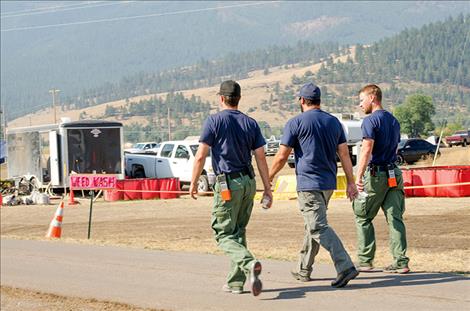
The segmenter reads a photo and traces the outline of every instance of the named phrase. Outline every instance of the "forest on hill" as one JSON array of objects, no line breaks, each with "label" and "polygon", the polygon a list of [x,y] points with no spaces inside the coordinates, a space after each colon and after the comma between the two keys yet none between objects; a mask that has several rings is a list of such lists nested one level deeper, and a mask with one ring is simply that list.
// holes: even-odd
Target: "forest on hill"
[{"label": "forest on hill", "polygon": [[[293,76],[291,80],[293,85],[299,86],[307,81],[314,81],[322,86],[323,96],[327,98],[326,103],[332,112],[342,112],[350,110],[356,103],[357,91],[364,83],[374,83],[384,85],[384,103],[389,107],[393,108],[403,103],[407,97],[413,94],[423,94],[431,97],[436,108],[436,121],[442,121],[459,122],[465,127],[470,127],[470,16],[461,14],[457,17],[426,25],[419,29],[407,29],[395,36],[381,40],[370,46],[356,45],[355,56],[349,56],[345,62],[334,62],[332,56],[323,64],[317,73],[308,72],[302,77]],[[281,96],[285,94],[292,94],[292,90],[286,90]]]},{"label": "forest on hill", "polygon": [[[249,52],[231,53],[222,58],[211,60],[201,60],[193,65],[151,73],[141,73],[124,77],[119,83],[107,83],[99,87],[86,90],[78,96],[67,98],[61,102],[64,109],[86,108],[119,99],[128,99],[136,96],[170,92],[164,100],[156,97],[137,103],[127,103],[126,107],[108,107],[102,117],[126,118],[130,116],[146,116],[147,124],[132,124],[127,127],[128,141],[163,139],[162,130],[169,127],[177,139],[199,133],[203,118],[211,111],[211,104],[195,97],[185,98],[179,91],[188,90],[216,85],[228,78],[239,80],[245,78],[254,70],[263,70],[267,76],[274,67],[305,66],[323,62],[318,72],[307,71],[303,76],[292,76],[290,83],[281,88],[277,83],[263,100],[248,110],[247,114],[258,109],[267,113],[280,114],[284,111],[297,111],[298,107],[292,99],[300,86],[307,81],[313,81],[321,86],[324,106],[329,112],[349,112],[357,103],[357,90],[365,83],[376,83],[382,85],[384,92],[384,103],[392,110],[403,103],[407,97],[416,93],[430,96],[436,109],[435,124],[443,121],[458,122],[465,127],[470,127],[470,15],[461,14],[456,17],[429,24],[419,28],[406,29],[394,36],[376,42],[371,45],[340,45],[336,43],[317,44],[301,40],[293,46],[274,46]],[[278,134],[281,129],[270,129],[269,124],[263,124],[263,128],[272,133]],[[185,121],[182,123],[168,123],[168,114],[171,119]],[[343,62],[334,59],[342,55],[347,56]],[[138,132],[143,132],[145,137],[135,137]],[[86,113],[82,113],[81,118],[87,118]]]},{"label": "forest on hill", "polygon": [[[1,67],[1,105],[8,120],[51,106],[50,89],[60,89],[60,103],[70,98],[99,96],[96,101],[107,97],[111,98],[122,90],[113,87],[124,88],[124,94],[130,93],[135,89],[126,89],[127,83],[123,77],[146,78],[173,68],[192,67],[199,62],[220,59],[231,52],[238,54],[265,49],[270,46],[294,46],[298,41],[320,44],[333,41],[339,44],[370,44],[385,37],[389,37],[408,27],[417,27],[463,13],[470,13],[470,7],[466,1],[371,1],[140,1],[77,1],[53,0],[27,1],[0,1],[1,21]],[[165,76],[156,81],[163,84],[167,81]],[[237,63],[243,68],[243,61]],[[104,88],[107,93],[98,92]]]},{"label": "forest on hill", "polygon": [[[357,91],[362,84],[371,82],[384,85],[384,103],[392,109],[404,102],[407,97],[416,93],[430,96],[436,108],[436,124],[444,119],[448,122],[458,122],[465,127],[470,126],[470,53],[464,53],[470,49],[470,16],[461,14],[457,17],[423,26],[419,29],[407,29],[392,37],[381,40],[369,46],[356,45],[354,55],[350,54],[350,46],[340,46],[334,43],[318,45],[306,42],[300,42],[294,46],[281,47],[275,46],[266,49],[243,53],[232,53],[221,59],[210,61],[201,61],[193,66],[171,70],[147,76],[143,74],[126,78],[118,85],[108,85],[84,94],[76,99],[69,102],[70,107],[84,107],[119,98],[127,98],[137,95],[196,88],[217,84],[225,78],[242,79],[252,70],[261,69],[268,74],[271,67],[298,64],[305,66],[324,61],[319,71],[315,73],[307,71],[302,77],[293,76],[289,85],[281,89],[278,84],[257,107],[270,114],[278,111],[295,111],[299,108],[291,99],[302,84],[309,81],[314,81],[322,87],[324,105],[330,112],[349,112],[356,104]],[[150,138],[159,124],[163,124],[167,113],[166,108],[151,114],[164,121],[149,122],[148,129],[141,125],[135,124],[129,127],[129,135],[143,130]],[[207,115],[210,110],[209,102],[202,106],[208,109],[190,117],[196,121],[189,127],[182,129],[180,136],[197,134],[200,129],[202,115]],[[177,109],[172,109],[172,118],[185,118],[184,111]],[[333,61],[334,57],[340,55],[349,55],[345,62]],[[187,105],[201,109],[201,105],[193,100],[187,100]],[[273,132],[267,123],[262,128],[268,128],[267,134]],[[153,105],[162,105],[161,101],[152,101]],[[164,103],[164,107],[171,104],[171,98]],[[274,133],[278,134],[281,129],[275,129]]]}]

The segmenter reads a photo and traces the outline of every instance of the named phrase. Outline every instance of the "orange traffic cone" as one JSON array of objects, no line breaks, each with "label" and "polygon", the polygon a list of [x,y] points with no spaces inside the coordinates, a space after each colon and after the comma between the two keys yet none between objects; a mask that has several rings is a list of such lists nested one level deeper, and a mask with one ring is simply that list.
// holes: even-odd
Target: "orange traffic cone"
[{"label": "orange traffic cone", "polygon": [[64,204],[63,200],[59,205],[53,218],[50,224],[49,229],[46,235],[46,237],[53,238],[60,238],[61,236],[61,231],[63,215]]},{"label": "orange traffic cone", "polygon": [[69,205],[75,205],[79,203],[76,200],[75,202],[73,189],[70,189],[69,196],[68,206]]}]

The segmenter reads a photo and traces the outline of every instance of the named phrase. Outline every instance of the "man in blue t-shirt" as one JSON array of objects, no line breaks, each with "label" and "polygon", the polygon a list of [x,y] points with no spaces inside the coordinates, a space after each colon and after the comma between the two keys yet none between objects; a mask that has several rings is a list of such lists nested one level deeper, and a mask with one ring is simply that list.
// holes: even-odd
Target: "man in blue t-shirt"
[{"label": "man in blue t-shirt", "polygon": [[362,88],[359,93],[361,108],[367,116],[363,121],[362,128],[363,142],[357,172],[357,185],[360,195],[353,203],[353,207],[355,215],[358,240],[358,271],[370,271],[374,269],[373,262],[375,255],[376,245],[374,229],[372,222],[381,207],[383,210],[389,227],[390,247],[394,262],[383,270],[394,273],[406,273],[410,271],[408,265],[409,259],[406,255],[407,244],[405,226],[403,220],[403,214],[405,210],[403,180],[401,170],[395,165],[397,148],[400,138],[400,125],[397,119],[390,113],[384,110],[381,103],[382,97],[381,89],[377,85],[371,84]]},{"label": "man in blue t-shirt", "polygon": [[336,279],[330,284],[334,287],[345,287],[348,282],[356,277],[358,273],[340,240],[332,228],[328,225],[326,212],[329,201],[336,187],[336,179],[337,171],[336,156],[337,152],[347,179],[347,197],[353,200],[357,194],[348,147],[342,125],[337,118],[320,109],[321,93],[319,87],[312,83],[308,83],[300,89],[299,98],[302,113],[288,121],[285,126],[280,148],[276,155],[270,171],[269,177],[271,181],[284,166],[292,149],[294,149],[296,169],[298,198],[300,210],[304,218],[305,230],[304,241],[297,267],[291,274],[299,281],[310,281],[314,260],[319,250],[320,245],[328,250],[333,260],[338,274]]},{"label": "man in blue t-shirt", "polygon": [[214,186],[214,203],[212,211],[212,226],[217,244],[231,259],[231,270],[228,275],[226,284],[222,287],[224,291],[239,294],[243,292],[243,287],[248,276],[250,279],[250,288],[253,295],[258,296],[262,289],[262,284],[258,277],[261,272],[261,263],[257,261],[247,248],[246,237],[246,229],[251,215],[256,188],[253,168],[251,163],[253,151],[264,188],[263,198],[267,201],[265,208],[271,208],[272,196],[271,187],[268,177],[268,168],[264,152],[265,141],[257,122],[238,110],[238,106],[241,95],[240,85],[234,81],[228,80],[220,84],[220,112],[209,116],[204,125],[200,139],[200,144],[195,157],[190,188],[190,194],[195,200],[198,189],[197,181],[203,169],[206,157],[211,149],[213,169],[217,176],[217,180]]}]

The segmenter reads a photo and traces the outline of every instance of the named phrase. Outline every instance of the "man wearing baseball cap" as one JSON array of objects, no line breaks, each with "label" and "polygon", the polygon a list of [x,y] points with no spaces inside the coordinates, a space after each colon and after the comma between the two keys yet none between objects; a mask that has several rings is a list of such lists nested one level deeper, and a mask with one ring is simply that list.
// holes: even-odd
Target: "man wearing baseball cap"
[{"label": "man wearing baseball cap", "polygon": [[330,284],[334,287],[343,287],[358,274],[350,257],[333,229],[328,225],[326,212],[329,201],[336,187],[336,179],[337,171],[336,156],[337,152],[347,179],[347,197],[352,201],[358,194],[354,180],[351,162],[344,132],[341,124],[338,119],[320,108],[321,98],[320,88],[313,83],[306,83],[300,90],[298,95],[302,113],[288,121],[284,129],[279,150],[274,159],[269,176],[271,181],[284,166],[292,149],[294,149],[296,169],[298,201],[305,225],[305,233],[297,267],[290,273],[298,280],[305,282],[311,280],[312,267],[320,246],[324,247],[331,255],[337,272],[337,278]]},{"label": "man wearing baseball cap", "polygon": [[246,229],[251,215],[256,188],[253,168],[251,163],[253,151],[264,188],[264,196],[270,200],[266,208],[270,208],[272,200],[272,194],[268,177],[268,168],[264,152],[265,141],[256,121],[238,110],[238,106],[241,95],[240,85],[236,81],[229,80],[222,83],[219,90],[221,111],[208,117],[203,127],[198,150],[195,157],[190,188],[190,194],[195,199],[198,191],[197,182],[204,166],[205,160],[211,147],[213,169],[217,176],[217,180],[214,186],[214,203],[212,211],[212,227],[217,244],[231,258],[231,270],[223,287],[224,291],[236,294],[241,294],[245,283],[248,277],[252,294],[256,296],[260,294],[262,289],[262,284],[259,278],[262,269],[261,264],[251,253],[247,248],[246,239]]}]

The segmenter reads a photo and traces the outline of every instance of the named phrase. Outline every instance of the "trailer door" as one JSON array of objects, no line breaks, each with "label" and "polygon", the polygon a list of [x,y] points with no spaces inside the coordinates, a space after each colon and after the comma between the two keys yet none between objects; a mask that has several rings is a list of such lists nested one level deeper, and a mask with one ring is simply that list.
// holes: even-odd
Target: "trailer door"
[{"label": "trailer door", "polygon": [[57,131],[50,131],[49,133],[50,163],[50,169],[51,185],[54,186],[60,186],[60,174],[61,172],[59,168],[59,154],[58,135]]}]

